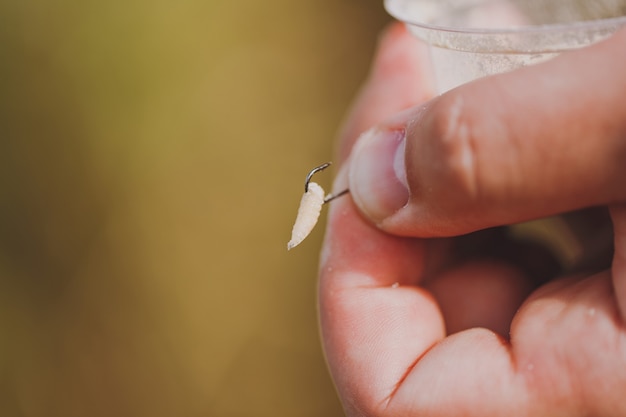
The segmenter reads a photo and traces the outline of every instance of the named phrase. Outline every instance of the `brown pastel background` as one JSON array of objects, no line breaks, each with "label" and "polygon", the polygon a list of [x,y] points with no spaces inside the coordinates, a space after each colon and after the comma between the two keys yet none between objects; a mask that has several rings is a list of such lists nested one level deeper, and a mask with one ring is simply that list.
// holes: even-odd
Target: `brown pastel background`
[{"label": "brown pastel background", "polygon": [[[287,254],[286,247],[307,170],[331,158],[332,141],[354,93],[365,76],[379,31],[389,20],[380,0],[207,0],[7,1],[0,2],[0,415],[8,417],[188,417],[339,416],[343,415],[323,360],[316,322],[316,263],[324,227],[318,227],[302,245]],[[331,172],[316,178],[324,185],[330,184]]]}]

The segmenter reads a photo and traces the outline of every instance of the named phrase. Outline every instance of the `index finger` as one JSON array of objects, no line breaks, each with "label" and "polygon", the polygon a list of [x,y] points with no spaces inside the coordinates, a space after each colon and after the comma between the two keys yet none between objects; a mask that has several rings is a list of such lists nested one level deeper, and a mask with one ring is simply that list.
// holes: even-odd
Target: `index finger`
[{"label": "index finger", "polygon": [[334,379],[347,408],[369,404],[373,409],[386,404],[417,359],[445,335],[443,320],[435,301],[428,292],[412,284],[419,281],[423,266],[423,241],[390,236],[373,227],[359,215],[350,199],[337,199],[330,209],[328,227],[321,260],[319,297],[321,327],[326,355]]},{"label": "index finger", "polygon": [[362,416],[403,415],[448,415],[489,416],[510,415],[511,410],[528,410],[531,403],[524,378],[516,372],[509,344],[493,332],[485,329],[472,329],[447,337],[443,317],[435,299],[419,284],[424,274],[426,240],[395,237],[382,232],[359,215],[351,199],[337,199],[330,210],[328,228],[321,260],[319,297],[322,338],[330,370],[348,415]]}]

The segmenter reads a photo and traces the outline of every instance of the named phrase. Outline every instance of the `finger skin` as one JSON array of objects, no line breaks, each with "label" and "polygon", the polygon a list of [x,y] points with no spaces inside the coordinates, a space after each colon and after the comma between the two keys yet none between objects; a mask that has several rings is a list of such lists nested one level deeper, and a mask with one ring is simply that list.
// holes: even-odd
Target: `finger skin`
[{"label": "finger skin", "polygon": [[415,111],[416,115],[407,127],[405,162],[411,198],[407,205],[378,223],[385,231],[399,235],[424,237],[457,235],[493,226],[513,223],[581,208],[625,200],[626,156],[626,106],[623,101],[626,90],[626,30],[611,39],[586,49],[566,54],[546,63],[470,83],[441,96]]},{"label": "finger skin", "polygon": [[423,275],[425,241],[391,236],[374,227],[359,216],[351,200],[344,198],[331,207],[320,271],[320,320],[324,347],[332,376],[349,416],[413,416],[450,415],[501,416],[513,409],[520,411],[519,416],[531,415],[524,378],[514,372],[508,345],[501,337],[485,329],[472,330],[444,340],[445,327],[439,307],[430,293],[418,286]]},{"label": "finger skin", "polygon": [[453,334],[469,328],[481,327],[490,329],[504,338],[508,339],[511,321],[517,310],[524,300],[533,290],[533,286],[520,271],[504,262],[478,259],[443,271],[433,281],[423,285],[437,300],[444,319],[447,334]]},{"label": "finger skin", "polygon": [[349,415],[377,415],[382,411],[413,363],[426,351],[446,335],[443,322],[434,299],[424,290],[412,285],[419,277],[423,262],[421,241],[390,236],[371,226],[359,215],[350,199],[338,199],[331,208],[320,269],[319,300],[322,337],[329,367],[345,408]]},{"label": "finger skin", "polygon": [[623,318],[620,314],[612,283],[611,272],[606,271],[587,277],[571,277],[555,281],[538,290],[521,308],[512,325],[511,346],[518,371],[524,374],[528,385],[543,405],[545,414],[564,415],[621,416],[626,415],[626,404],[623,400],[623,394],[626,390],[626,335]]}]

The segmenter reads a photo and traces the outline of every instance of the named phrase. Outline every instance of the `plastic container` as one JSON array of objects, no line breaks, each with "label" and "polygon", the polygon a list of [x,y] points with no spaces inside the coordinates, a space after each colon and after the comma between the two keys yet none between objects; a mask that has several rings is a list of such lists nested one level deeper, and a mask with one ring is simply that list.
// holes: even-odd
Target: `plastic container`
[{"label": "plastic container", "polygon": [[[385,7],[392,16],[405,23],[413,34],[430,45],[433,66],[438,91],[442,93],[455,87],[481,77],[512,70],[547,60],[565,51],[585,47],[608,37],[626,25],[626,0],[385,0]],[[563,270],[572,272],[585,267],[586,254],[603,252],[603,248],[587,248],[585,242],[610,242],[611,230],[598,229],[594,238],[584,227],[586,223],[558,216],[509,227],[512,237],[526,241],[534,241],[549,249],[559,262]],[[607,253],[611,253],[609,243]]]},{"label": "plastic container", "polygon": [[626,0],[385,0],[385,7],[392,16],[405,23],[414,35],[431,45],[432,58],[438,91],[443,92],[477,78],[514,69],[547,60],[564,51],[580,48],[604,39],[626,25]]}]

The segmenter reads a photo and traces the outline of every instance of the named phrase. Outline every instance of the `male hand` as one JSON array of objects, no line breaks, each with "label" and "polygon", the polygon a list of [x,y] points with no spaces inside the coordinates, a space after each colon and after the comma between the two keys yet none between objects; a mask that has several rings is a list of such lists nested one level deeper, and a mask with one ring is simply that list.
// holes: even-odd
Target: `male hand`
[{"label": "male hand", "polygon": [[[342,166],[333,191],[350,188],[350,196],[332,201],[320,269],[320,310],[323,341],[330,369],[347,413],[356,416],[626,416],[626,70],[626,31],[586,49],[564,54],[552,61],[467,84],[433,99],[427,50],[397,24],[383,38],[372,72],[343,131],[338,151]],[[590,207],[611,214],[615,252],[609,268],[551,278],[554,265],[543,252],[512,241],[497,227]],[[526,265],[524,259],[546,259],[545,265]]]}]

